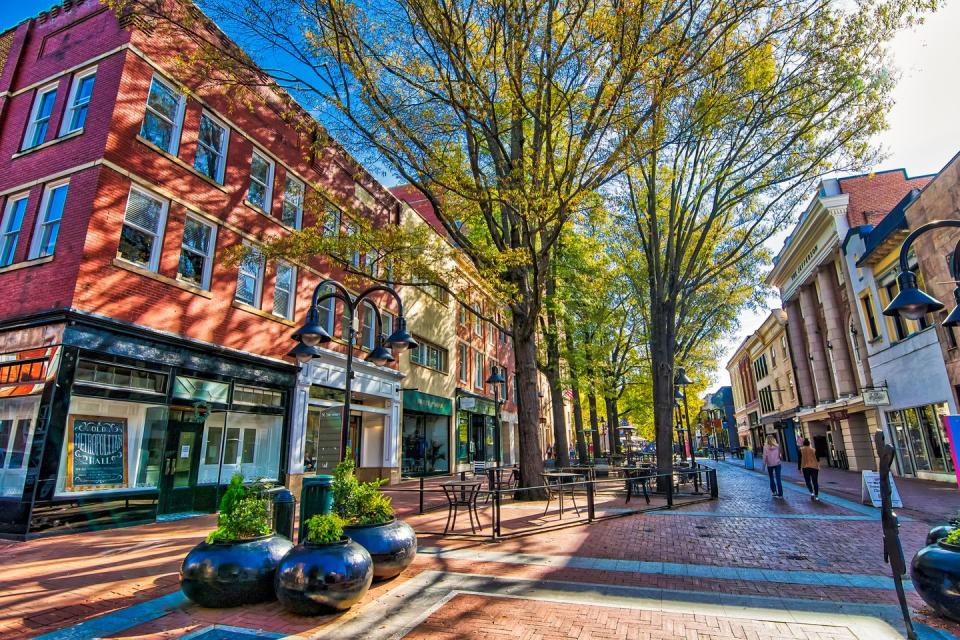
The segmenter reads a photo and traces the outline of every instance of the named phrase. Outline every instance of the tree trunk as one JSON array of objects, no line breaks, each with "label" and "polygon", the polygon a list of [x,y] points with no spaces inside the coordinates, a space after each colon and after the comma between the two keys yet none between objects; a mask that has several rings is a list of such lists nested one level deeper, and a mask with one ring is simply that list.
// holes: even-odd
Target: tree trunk
[{"label": "tree trunk", "polygon": [[550,272],[547,276],[545,289],[546,297],[546,328],[543,333],[546,344],[547,365],[545,373],[549,384],[554,438],[554,448],[557,466],[569,466],[569,446],[567,434],[563,398],[563,387],[561,379],[560,347],[559,328],[555,306],[556,280],[553,270],[555,269],[555,254],[552,254]]},{"label": "tree trunk", "polygon": [[658,474],[672,474],[673,450],[673,434],[674,388],[675,328],[674,314],[671,305],[655,302],[651,305],[650,332],[649,343],[651,360],[657,464]]},{"label": "tree trunk", "polygon": [[[535,319],[523,315],[515,305],[512,320],[517,386],[520,487],[542,486],[543,456],[539,435],[539,411],[537,353],[534,328]],[[517,492],[517,498],[523,500],[537,500],[546,498],[546,493],[541,489],[537,490]]]},{"label": "tree trunk", "polygon": [[[575,433],[578,456],[581,464],[587,461],[589,457],[585,440],[584,433],[583,415],[580,394],[580,386],[577,368],[569,365],[570,373]],[[565,333],[566,348],[568,356],[568,364],[570,361],[570,355],[574,350],[574,343],[572,333],[569,329]]]},{"label": "tree trunk", "polygon": [[603,455],[603,451],[600,434],[598,416],[596,395],[592,387],[591,387],[587,394],[593,446],[594,450],[594,458],[598,457]]},{"label": "tree trunk", "polygon": [[622,448],[620,442],[618,429],[619,425],[619,419],[618,402],[616,397],[605,397],[605,403],[607,418],[609,441],[611,455],[622,453]]}]

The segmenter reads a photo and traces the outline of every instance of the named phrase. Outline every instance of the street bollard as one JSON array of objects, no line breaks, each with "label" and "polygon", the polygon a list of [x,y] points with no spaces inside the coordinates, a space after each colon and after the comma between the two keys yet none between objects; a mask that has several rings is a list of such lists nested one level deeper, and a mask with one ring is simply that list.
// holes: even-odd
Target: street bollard
[{"label": "street bollard", "polygon": [[296,501],[292,493],[288,490],[284,488],[273,493],[273,516],[274,528],[276,533],[285,537],[292,541],[293,539],[295,514],[296,508]]},{"label": "street bollard", "polygon": [[673,507],[673,492],[674,488],[672,478],[672,476],[668,478],[666,486],[666,495],[668,509]]},{"label": "street bollard", "polygon": [[713,500],[719,497],[719,489],[717,481],[717,469],[711,469],[707,471],[710,488],[710,495]]},{"label": "street bollard", "polygon": [[587,494],[586,496],[587,500],[588,522],[593,522],[595,518],[595,506],[594,483],[588,480],[587,483]]}]

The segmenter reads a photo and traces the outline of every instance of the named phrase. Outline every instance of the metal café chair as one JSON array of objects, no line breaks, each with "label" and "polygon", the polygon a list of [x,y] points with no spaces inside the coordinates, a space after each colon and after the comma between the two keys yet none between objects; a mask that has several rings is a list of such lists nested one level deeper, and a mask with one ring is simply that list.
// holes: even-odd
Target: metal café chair
[{"label": "metal caf\u00e9 chair", "polygon": [[[478,482],[466,482],[444,483],[441,486],[448,501],[448,514],[444,534],[455,528],[457,515],[460,507],[466,507],[470,520],[471,532],[475,534],[477,529],[483,530],[477,509],[477,499],[483,483]],[[476,526],[473,524],[476,517]]]},{"label": "metal caf\u00e9 chair", "polygon": [[566,482],[566,478],[551,477],[550,473],[546,473],[541,475],[548,494],[548,501],[544,513],[544,517],[548,513],[550,504],[552,500],[554,489],[558,492],[559,510],[559,514],[561,519],[564,511],[563,504],[563,494],[565,487],[569,485],[569,493],[575,510],[578,516],[580,515],[579,509],[575,497],[575,484]]}]

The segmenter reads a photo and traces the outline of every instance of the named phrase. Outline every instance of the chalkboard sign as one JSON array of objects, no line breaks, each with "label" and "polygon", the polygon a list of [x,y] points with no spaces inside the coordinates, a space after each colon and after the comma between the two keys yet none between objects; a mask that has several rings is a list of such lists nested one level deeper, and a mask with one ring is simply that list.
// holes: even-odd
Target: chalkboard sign
[{"label": "chalkboard sign", "polygon": [[67,490],[79,490],[125,488],[127,484],[126,456],[127,452],[127,424],[124,418],[85,416],[70,416],[68,429]]}]

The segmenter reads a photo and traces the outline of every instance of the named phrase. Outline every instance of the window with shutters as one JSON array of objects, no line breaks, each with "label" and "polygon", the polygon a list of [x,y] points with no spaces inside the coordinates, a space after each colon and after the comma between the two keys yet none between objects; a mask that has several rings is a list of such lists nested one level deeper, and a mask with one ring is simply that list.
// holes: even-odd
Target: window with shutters
[{"label": "window with shutters", "polygon": [[67,102],[67,108],[62,121],[60,135],[82,130],[84,127],[95,81],[96,73],[96,67],[78,73],[74,76]]},{"label": "window with shutters", "polygon": [[24,150],[37,146],[45,142],[56,99],[57,89],[58,84],[54,83],[38,90],[35,98],[27,128],[24,137],[22,148]]},{"label": "window with shutters", "polygon": [[39,219],[34,231],[29,254],[29,259],[33,259],[53,255],[59,234],[60,224],[64,211],[68,191],[69,181],[68,180],[48,184],[45,188],[40,207]]},{"label": "window with shutters", "polygon": [[263,154],[254,150],[251,157],[250,182],[247,199],[251,203],[266,213],[270,212],[274,171],[274,163]]},{"label": "window with shutters", "polygon": [[229,135],[229,128],[204,111],[201,115],[198,136],[198,143],[194,165],[197,170],[218,183],[223,184]]},{"label": "window with shutters", "polygon": [[164,151],[176,155],[178,150],[185,100],[183,95],[166,82],[155,75],[152,79],[140,135],[144,138]]},{"label": "window with shutters", "polygon": [[281,213],[281,221],[285,224],[298,230],[301,229],[304,193],[304,184],[288,174],[285,180],[285,188]]},{"label": "window with shutters", "polygon": [[7,200],[0,226],[0,267],[8,266],[13,263],[24,216],[29,200],[27,193],[10,196]]},{"label": "window with shutters", "polygon": [[292,319],[294,310],[296,283],[296,268],[285,262],[279,261],[276,266],[273,312],[276,315],[288,319]]},{"label": "window with shutters", "polygon": [[162,235],[168,202],[137,187],[132,187],[129,193],[118,251],[118,257],[152,271],[157,271],[162,244]]},{"label": "window with shutters", "polygon": [[263,258],[261,252],[256,247],[251,247],[239,264],[237,288],[235,298],[239,302],[259,308],[261,298],[263,278]]},{"label": "window with shutters", "polygon": [[185,220],[177,278],[182,281],[202,289],[209,289],[216,235],[216,227],[191,216],[187,216]]}]

